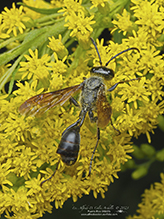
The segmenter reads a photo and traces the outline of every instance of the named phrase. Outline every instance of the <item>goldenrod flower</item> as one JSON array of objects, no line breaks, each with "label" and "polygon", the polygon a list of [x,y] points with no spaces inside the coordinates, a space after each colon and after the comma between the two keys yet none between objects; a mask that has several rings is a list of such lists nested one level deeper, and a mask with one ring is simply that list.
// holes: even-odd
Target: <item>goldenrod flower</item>
[{"label": "goldenrod flower", "polygon": [[3,39],[11,37],[9,36],[10,35],[3,32],[2,19],[2,14],[0,14],[0,38]]},{"label": "goldenrod flower", "polygon": [[[149,40],[152,44],[155,43],[156,45],[160,45],[159,41],[157,44],[156,40],[160,35],[163,31],[164,24],[162,7],[160,7],[159,3],[154,1],[150,1],[150,2],[146,0],[146,1],[139,2],[135,0],[133,0],[131,1],[135,4],[137,4],[130,9],[134,11],[134,16],[138,18],[138,19],[135,23],[140,26],[142,26],[141,28],[143,32],[147,32],[148,34]],[[143,10],[146,13],[142,13]]]},{"label": "goldenrod flower", "polygon": [[[0,55],[0,149],[0,214],[6,213],[7,218],[41,218],[46,211],[51,212],[52,208],[50,203],[54,201],[56,208],[62,208],[63,204],[70,198],[75,202],[84,195],[89,195],[92,191],[95,198],[100,194],[104,198],[109,185],[114,182],[114,178],[118,178],[118,173],[129,160],[134,161],[130,155],[133,151],[137,153],[136,146],[132,146],[132,137],[138,138],[141,134],[145,134],[149,143],[151,142],[151,136],[158,123],[158,117],[164,113],[163,89],[164,81],[164,65],[162,52],[163,42],[163,25],[164,10],[162,2],[158,0],[147,1],[141,0],[124,1],[88,0],[83,1],[73,0],[54,1],[50,4],[40,0],[35,1],[29,0],[22,1],[34,9],[30,9],[24,5],[16,9],[14,2],[11,10],[5,8],[0,15],[0,48],[4,47],[7,51]],[[107,63],[106,67],[114,71],[114,77],[110,80],[104,80],[107,89],[116,86],[111,92],[107,91],[106,96],[112,108],[111,117],[115,130],[110,123],[100,131],[100,139],[92,161],[92,171],[89,177],[89,168],[93,151],[96,145],[96,123],[91,123],[87,114],[80,131],[81,140],[80,149],[76,163],[68,168],[56,152],[64,130],[78,120],[81,108],[76,107],[68,101],[49,110],[50,99],[41,94],[49,92],[53,104],[58,96],[53,91],[59,90],[59,96],[62,89],[79,84],[91,76],[90,69],[94,66],[100,66],[102,61],[103,67]],[[163,213],[163,205],[161,201],[162,183],[156,186],[157,196],[147,195],[145,199],[149,206],[141,206],[141,214],[153,217],[157,213]],[[95,47],[91,42],[90,36],[97,39],[105,28],[110,28],[112,34],[112,39],[104,45],[104,39],[95,41],[101,58],[101,62]],[[147,146],[145,150],[148,158],[157,159],[163,163],[163,152]],[[147,173],[148,167],[141,163],[140,167],[134,166],[133,178],[137,179]],[[40,183],[50,177],[56,169],[55,175],[40,187]],[[72,95],[78,102],[80,91]],[[19,108],[23,102],[24,111],[21,116]],[[152,197],[153,203],[152,211],[148,215],[151,205],[150,201]],[[140,156],[143,147],[138,150]],[[9,90],[4,86],[9,83]],[[13,91],[15,81],[17,88]],[[128,48],[132,49],[121,53]],[[131,8],[126,7],[128,3]],[[117,128],[120,132],[119,136]]]},{"label": "goldenrod flower", "polygon": [[82,2],[82,0],[78,1],[71,0],[64,0],[64,9],[58,11],[60,12],[64,12],[63,16],[67,16],[65,17],[65,21],[69,21],[64,25],[73,31],[70,34],[70,36],[74,37],[75,35],[79,40],[84,42],[89,40],[87,40],[91,34],[91,33],[93,30],[91,26],[91,25],[95,23],[94,19],[93,21],[94,15],[89,16],[85,16],[85,11],[84,7],[81,6]]},{"label": "goldenrod flower", "polygon": [[13,185],[8,179],[7,181],[7,177],[11,171],[10,172],[11,164],[11,160],[9,160],[5,163],[1,163],[0,167],[1,173],[0,179],[0,183],[3,189],[4,184],[7,184],[11,186]]},{"label": "goldenrod flower", "polygon": [[58,89],[62,87],[64,78],[63,78],[62,74],[64,74],[67,70],[67,65],[64,64],[65,61],[67,57],[66,56],[61,60],[59,60],[55,52],[54,53],[55,61],[56,62],[52,61],[48,64],[50,70],[52,71],[51,75],[51,79],[50,84],[53,89]]},{"label": "goldenrod flower", "polygon": [[[17,86],[20,88],[12,93],[16,94],[14,95],[19,95],[19,98],[13,99],[16,101],[21,101],[20,98],[21,100],[20,96],[21,96],[27,99],[31,96],[37,95],[37,94],[41,93],[44,89],[45,88],[38,89],[40,90],[35,91],[37,86],[37,82],[35,79],[30,85],[29,83],[25,81],[25,82],[24,86],[20,81],[17,82]],[[14,103],[13,106],[15,103],[14,101]],[[18,102],[17,103],[18,105]]]},{"label": "goldenrod flower", "polygon": [[126,35],[127,31],[128,32],[132,29],[132,25],[133,25],[131,21],[130,20],[130,13],[125,10],[127,9],[124,9],[122,15],[118,14],[117,17],[118,21],[115,20],[111,22],[116,25],[116,26],[118,26],[111,31],[116,31],[114,30],[119,28],[120,29],[119,32],[123,31],[123,35]]},{"label": "goldenrod flower", "polygon": [[88,38],[93,30],[91,26],[91,25],[95,23],[96,22],[91,20],[94,18],[94,15],[93,15],[89,17],[85,17],[85,16],[84,12],[80,11],[79,10],[77,14],[73,12],[68,16],[66,17],[66,21],[70,21],[64,25],[73,31],[70,34],[70,36],[74,37],[75,36],[80,39],[83,38],[87,37]]},{"label": "goldenrod flower", "polygon": [[55,7],[58,8],[63,6],[64,4],[63,5],[64,0],[51,0],[51,4]]},{"label": "goldenrod flower", "polygon": [[152,218],[154,219],[158,217],[159,218],[163,217],[164,211],[163,192],[164,194],[164,174],[162,173],[160,174],[161,178],[161,182],[157,182],[150,186],[150,189],[146,189],[143,195],[142,196],[142,202],[138,205],[139,209],[137,211],[138,215],[130,216],[126,219],[147,219]]},{"label": "goldenrod flower", "polygon": [[57,53],[59,58],[62,59],[66,56],[68,55],[68,51],[65,46],[64,46],[62,42],[62,37],[60,33],[59,35],[59,39],[55,39],[52,35],[52,38],[49,37],[50,42],[49,43],[48,47],[52,49],[53,51]]},{"label": "goldenrod flower", "polygon": [[50,59],[50,58],[47,53],[39,59],[38,56],[38,50],[34,50],[36,51],[34,52],[30,49],[29,48],[29,53],[31,56],[31,57],[28,55],[25,55],[25,57],[27,60],[27,62],[20,62],[21,68],[18,70],[24,72],[23,76],[22,74],[22,79],[24,79],[27,75],[27,79],[31,79],[33,76],[33,80],[47,78],[49,74],[49,72],[47,68],[48,62]]},{"label": "goldenrod flower", "polygon": [[14,36],[17,36],[18,29],[21,34],[22,34],[26,27],[23,22],[25,22],[29,20],[29,18],[25,16],[25,14],[23,12],[23,8],[21,5],[18,10],[16,7],[14,2],[12,5],[13,8],[9,10],[6,6],[4,9],[6,11],[2,11],[2,29],[6,31],[7,30],[6,34],[11,34],[9,33],[13,32]]},{"label": "goldenrod flower", "polygon": [[103,7],[105,7],[105,2],[108,2],[108,0],[91,0],[91,1],[93,5],[92,4],[91,9],[95,7],[98,7],[100,5]]},{"label": "goldenrod flower", "polygon": [[67,16],[72,14],[72,12],[76,12],[74,13],[80,12],[84,10],[84,7],[81,6],[82,2],[82,0],[64,0],[63,9],[59,10],[59,12],[64,12],[63,16]]}]

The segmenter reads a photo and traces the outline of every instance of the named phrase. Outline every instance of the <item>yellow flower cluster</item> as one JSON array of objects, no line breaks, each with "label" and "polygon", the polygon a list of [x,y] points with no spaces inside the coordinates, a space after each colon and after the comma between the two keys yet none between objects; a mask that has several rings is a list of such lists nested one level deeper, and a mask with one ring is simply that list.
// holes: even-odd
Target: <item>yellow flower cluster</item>
[{"label": "yellow flower cluster", "polygon": [[[117,173],[121,170],[121,166],[132,157],[128,154],[133,152],[131,138],[145,133],[149,142],[151,142],[150,134],[157,126],[157,117],[164,112],[163,90],[164,80],[164,63],[160,51],[163,45],[164,9],[160,1],[141,1],[132,0],[131,9],[127,12],[124,8],[127,2],[120,0],[114,1],[98,0],[91,1],[73,0],[53,1],[49,4],[39,0],[23,0],[24,4],[16,9],[14,2],[11,9],[4,8],[4,10],[0,15],[0,48],[7,47],[7,51],[0,55],[0,91],[0,177],[0,214],[6,213],[7,218],[40,218],[46,211],[51,212],[52,208],[50,202],[55,201],[55,208],[61,208],[66,200],[71,197],[74,202],[83,195],[87,195],[92,191],[96,199],[99,192],[103,199],[109,185],[114,182],[114,178],[118,178]],[[113,109],[112,118],[114,126],[121,132],[119,136],[110,124],[104,129],[100,131],[100,141],[93,160],[91,176],[88,176],[90,161],[96,142],[96,124],[91,124],[87,116],[80,132],[81,137],[79,157],[76,163],[70,167],[66,166],[60,159],[60,155],[56,153],[63,131],[78,119],[80,109],[67,102],[35,117],[20,115],[18,109],[22,103],[33,96],[46,92],[50,92],[79,84],[86,78],[90,76],[90,65],[100,65],[99,58],[94,46],[91,42],[90,37],[97,38],[105,28],[110,28],[114,35],[114,41],[109,41],[107,46],[103,45],[104,41],[95,40],[103,63],[107,63],[111,57],[128,48],[135,48],[110,61],[108,68],[114,69],[115,75],[112,80],[104,82],[108,88],[121,81],[128,81],[137,77],[140,79],[120,84],[111,92],[106,95]],[[58,168],[53,178],[40,186],[41,182],[51,176],[59,162]],[[121,45],[117,43],[117,31],[124,35]],[[49,102],[46,98],[44,105],[48,107]],[[74,42],[76,38],[79,42],[76,48]],[[78,100],[79,94],[75,94],[74,99]],[[9,85],[8,90],[4,89],[7,82]],[[15,80],[17,88],[13,90]],[[117,14],[122,8],[122,14]],[[31,112],[37,109],[31,108]]]},{"label": "yellow flower cluster", "polygon": [[71,37],[75,37],[76,36],[79,41],[88,41],[89,38],[91,33],[92,33],[93,29],[91,26],[92,25],[96,22],[91,20],[94,18],[94,14],[89,17],[85,15],[86,13],[84,7],[80,4],[82,4],[82,0],[78,1],[70,0],[65,0],[64,3],[65,3],[64,5],[65,7],[61,10],[58,11],[60,12],[64,12],[65,19],[66,23],[67,21],[69,22],[64,25],[73,31],[70,34]]},{"label": "yellow flower cluster", "polygon": [[2,11],[1,18],[2,19],[1,30],[5,32],[8,36],[6,37],[9,37],[9,35],[12,31],[14,35],[17,36],[17,31],[20,30],[18,31],[22,34],[24,29],[26,29],[26,28],[23,22],[27,22],[29,20],[28,16],[27,18],[23,12],[23,8],[22,6],[17,9],[15,5],[15,3],[13,3],[12,6],[13,7],[10,11],[6,6],[4,9],[4,11]]},{"label": "yellow flower cluster", "polygon": [[137,211],[137,212],[139,215],[130,216],[126,218],[129,219],[148,219],[153,218],[151,219],[159,218],[163,218],[164,210],[164,174],[162,173],[160,174],[161,178],[161,183],[157,182],[153,185],[151,185],[150,190],[146,189],[143,195],[142,196],[142,203],[138,204],[139,208]]}]

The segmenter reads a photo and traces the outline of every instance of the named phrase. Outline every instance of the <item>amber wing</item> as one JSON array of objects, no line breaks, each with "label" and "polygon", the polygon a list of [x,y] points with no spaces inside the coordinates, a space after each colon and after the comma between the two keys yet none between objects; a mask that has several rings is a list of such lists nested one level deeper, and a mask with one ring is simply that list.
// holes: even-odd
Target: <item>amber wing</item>
[{"label": "amber wing", "polygon": [[18,110],[22,115],[29,116],[29,115],[33,116],[44,113],[45,112],[55,106],[59,104],[62,105],[77,91],[81,89],[83,85],[83,83],[81,83],[81,84],[69,87],[59,90],[56,91],[43,94],[35,95],[37,96],[32,97],[24,102],[19,108]]},{"label": "amber wing", "polygon": [[97,125],[98,127],[103,128],[107,126],[111,118],[112,110],[112,109],[108,101],[107,100],[105,93],[105,87],[106,86],[102,85],[99,90],[97,94],[97,99],[96,103],[97,109],[97,117],[98,115]]}]

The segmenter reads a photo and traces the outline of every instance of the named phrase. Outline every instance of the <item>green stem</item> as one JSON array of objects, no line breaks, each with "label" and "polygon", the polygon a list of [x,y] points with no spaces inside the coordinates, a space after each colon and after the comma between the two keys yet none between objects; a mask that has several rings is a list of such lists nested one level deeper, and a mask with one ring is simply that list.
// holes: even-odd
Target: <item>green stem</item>
[{"label": "green stem", "polygon": [[1,43],[0,44],[0,49],[4,47],[17,40],[21,41],[22,40],[27,36],[28,32],[29,29],[25,30],[28,31],[24,33],[15,37],[13,37],[4,41]]},{"label": "green stem", "polygon": [[56,19],[57,20],[52,20],[42,23],[37,23],[37,25],[35,21],[35,27],[43,27],[41,26],[45,27],[44,26],[52,25],[56,23],[60,22],[64,20],[63,16],[62,18]]},{"label": "green stem", "polygon": [[66,27],[64,27],[65,22],[64,20],[60,22],[55,24],[50,27],[50,26],[35,30],[30,31],[29,33],[24,40],[23,43],[15,48],[0,55],[0,65],[6,64],[7,63],[14,59],[26,51],[30,48],[33,50],[34,50],[43,43],[46,41],[49,36],[53,36],[57,37],[60,33],[63,33],[66,29]]},{"label": "green stem", "polygon": [[13,72],[16,68],[19,63],[23,57],[25,53],[25,52],[20,56],[19,57],[14,63],[12,66],[12,67],[9,68],[1,78],[0,81],[0,91],[2,89],[8,80],[10,76],[11,76]]},{"label": "green stem", "polygon": [[[50,20],[56,19],[57,18],[62,17],[63,13],[57,13],[49,15],[33,20],[36,22],[34,23],[39,23],[46,22]],[[65,19],[63,18],[62,18],[63,20]]]}]

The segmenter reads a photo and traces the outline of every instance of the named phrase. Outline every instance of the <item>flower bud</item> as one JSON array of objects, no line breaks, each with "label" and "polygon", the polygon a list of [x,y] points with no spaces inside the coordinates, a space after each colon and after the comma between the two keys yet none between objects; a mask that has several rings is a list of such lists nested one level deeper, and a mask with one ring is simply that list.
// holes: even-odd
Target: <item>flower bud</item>
[{"label": "flower bud", "polygon": [[160,115],[159,114],[158,119],[159,124],[158,124],[160,129],[163,131],[164,131],[164,116]]},{"label": "flower bud", "polygon": [[132,178],[136,180],[139,179],[143,177],[147,174],[148,170],[147,168],[142,166],[143,167],[140,167],[137,169],[132,173]]},{"label": "flower bud", "polygon": [[164,160],[164,149],[161,150],[156,153],[156,159],[159,161],[163,162]]},{"label": "flower bud", "polygon": [[108,2],[104,2],[103,5],[101,4],[98,5],[98,9],[100,13],[104,15],[108,15],[110,11],[110,6]]},{"label": "flower bud", "polygon": [[155,150],[153,146],[148,144],[141,144],[141,149],[143,153],[149,157],[151,157],[155,154]]},{"label": "flower bud", "polygon": [[143,153],[139,147],[135,145],[133,145],[133,148],[134,150],[132,154],[135,158],[140,159],[144,158],[144,154]]}]

